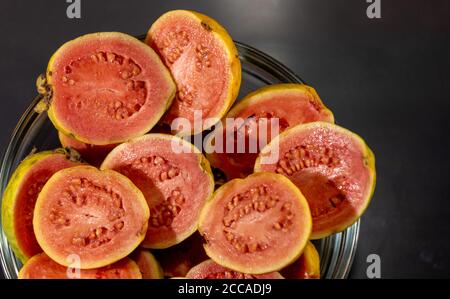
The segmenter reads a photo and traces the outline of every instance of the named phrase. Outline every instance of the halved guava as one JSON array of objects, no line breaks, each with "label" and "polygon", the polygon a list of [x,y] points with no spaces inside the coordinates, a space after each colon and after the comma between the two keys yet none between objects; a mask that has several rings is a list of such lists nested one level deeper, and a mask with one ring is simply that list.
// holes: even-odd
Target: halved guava
[{"label": "halved guava", "polygon": [[204,247],[208,256],[220,265],[242,273],[257,274],[267,273],[279,270],[291,263],[300,256],[309,238],[312,226],[311,215],[307,202],[298,188],[282,175],[270,173],[255,173],[244,179],[234,179],[225,184],[218,189],[202,211],[199,224],[199,231],[206,241]]},{"label": "halved guava", "polygon": [[[223,126],[222,142],[220,146],[221,152],[214,151],[206,156],[214,167],[221,169],[229,179],[240,178],[244,177],[252,173],[255,161],[261,148],[259,144],[261,140],[265,140],[262,146],[271,141],[271,137],[276,137],[275,131],[271,132],[270,120],[274,119],[278,119],[279,129],[280,133],[290,127],[298,124],[319,121],[334,122],[334,117],[332,113],[322,102],[319,96],[313,88],[303,84],[276,84],[263,87],[247,95],[240,101],[227,113],[226,118],[235,120],[239,118],[243,120],[245,124],[235,127],[230,127],[227,132],[226,120],[222,120]],[[245,152],[238,152],[237,139],[242,137],[245,139]],[[266,130],[267,134],[262,134],[262,138],[258,133],[260,126],[266,126]],[[226,151],[227,143],[231,143],[232,153]],[[250,147],[251,142],[255,143],[256,147],[253,151]],[[212,133],[209,138],[215,138]]]},{"label": "halved guava", "polygon": [[179,244],[163,250],[154,250],[153,252],[162,266],[165,277],[184,277],[191,268],[203,261],[209,259],[204,250],[203,245],[203,239],[200,234],[197,232]]},{"label": "halved guava", "polygon": [[95,145],[83,143],[60,132],[58,132],[58,136],[61,144],[64,148],[70,148],[76,150],[81,156],[85,161],[94,166],[100,166],[104,159],[107,155],[117,144],[102,145]]},{"label": "halved guava", "polygon": [[38,195],[44,185],[51,176],[58,170],[81,164],[70,153],[62,149],[58,149],[53,151],[45,151],[29,155],[21,162],[12,175],[3,195],[2,204],[2,225],[9,243],[15,254],[23,263],[36,254],[42,252],[42,250],[36,240],[33,229],[33,213]]},{"label": "halved guava", "polygon": [[120,145],[110,152],[102,164],[100,169],[113,169],[128,177],[144,194],[150,209],[150,217],[147,234],[142,246],[147,248],[158,249],[167,248],[183,241],[196,231],[200,211],[213,192],[214,183],[209,163],[197,148],[190,143],[178,137],[164,134],[148,134]]},{"label": "halved guava", "polygon": [[[232,39],[223,27],[217,22],[209,17],[197,12],[184,10],[174,10],[163,14],[150,28],[147,35],[146,41],[162,58],[165,64],[169,68],[178,88],[178,93],[172,105],[161,121],[170,125],[175,118],[183,118],[187,120],[191,127],[176,130],[178,134],[196,134],[211,127],[218,119],[222,118],[234,102],[238,94],[241,80],[241,67],[238,53]],[[201,117],[199,126],[194,127],[194,111],[198,111]],[[218,118],[213,120],[207,118]]]},{"label": "halved guava", "polygon": [[138,249],[129,256],[135,261],[138,266],[141,273],[143,279],[160,279],[164,278],[164,274],[162,269],[159,263],[151,252],[147,250],[143,249]]},{"label": "halved guava", "polygon": [[34,256],[23,266],[18,275],[19,279],[141,279],[141,274],[138,267],[135,262],[134,262],[128,258],[125,258],[105,267],[94,269],[79,269],[66,267],[59,264],[54,261],[44,253],[41,253]]},{"label": "halved guava", "polygon": [[44,100],[48,105],[48,116],[58,130],[65,134],[85,143],[99,145],[119,143],[144,134],[150,130],[158,121],[170,105],[174,96],[176,89],[169,72],[155,52],[149,47],[135,38],[123,33],[113,32],[103,32],[84,35],[66,43],[57,50],[50,59],[47,69],[46,80],[38,80],[38,90],[44,93]]},{"label": "halved guava", "polygon": [[301,256],[293,263],[286,267],[280,271],[284,278],[289,279],[320,279],[320,260],[319,255],[313,243],[309,241],[305,247]]},{"label": "halved guava", "polygon": [[[375,187],[375,162],[374,155],[362,138],[346,129],[329,123],[321,122],[316,122],[296,126],[287,130],[276,138],[262,150],[255,164],[255,171],[275,172],[282,174],[287,177],[298,186],[308,201],[313,216],[313,226],[312,239],[318,239],[343,230],[358,220],[368,206]],[[270,156],[277,158],[272,161],[263,161]]]},{"label": "halved guava", "polygon": [[101,171],[91,166],[76,166],[58,171],[47,181],[39,195],[36,204],[34,213],[33,226],[37,241],[45,253],[56,262],[65,266],[69,265],[68,257],[74,254],[79,257],[81,270],[102,267],[112,263],[130,254],[144,239],[149,217],[149,210],[142,192],[126,177],[117,172],[109,170]]},{"label": "halved guava", "polygon": [[222,266],[210,259],[209,259],[201,263],[190,269],[185,278],[194,279],[283,279],[279,272],[275,272],[263,274],[248,274],[235,271]]}]

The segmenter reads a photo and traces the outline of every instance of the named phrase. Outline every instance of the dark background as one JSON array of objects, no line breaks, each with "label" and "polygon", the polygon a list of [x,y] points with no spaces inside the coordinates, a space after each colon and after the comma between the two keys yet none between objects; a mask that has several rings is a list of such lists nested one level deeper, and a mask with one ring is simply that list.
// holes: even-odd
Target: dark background
[{"label": "dark background", "polygon": [[377,186],[373,200],[362,220],[358,249],[350,278],[366,278],[366,257],[373,252],[381,257],[381,273],[383,278],[417,278],[450,277],[450,231],[449,146],[448,121],[450,106],[450,1],[431,1],[381,0],[381,19],[367,19],[366,9],[369,4],[364,0],[335,1],[315,0],[304,1],[284,0],[162,1],[109,1],[81,0],[82,19],[67,19],[65,0],[41,1],[10,0],[0,2],[0,126],[0,140],[1,152],[5,149],[15,124],[35,94],[35,77],[45,70],[50,55],[64,42],[84,33],[99,31],[120,31],[132,34],[144,34],[153,21],[165,11],[177,8],[186,8],[198,10],[215,18],[226,27],[234,39],[252,45],[281,61],[317,89],[323,100],[334,113],[338,123],[362,135],[375,153],[377,160]]}]

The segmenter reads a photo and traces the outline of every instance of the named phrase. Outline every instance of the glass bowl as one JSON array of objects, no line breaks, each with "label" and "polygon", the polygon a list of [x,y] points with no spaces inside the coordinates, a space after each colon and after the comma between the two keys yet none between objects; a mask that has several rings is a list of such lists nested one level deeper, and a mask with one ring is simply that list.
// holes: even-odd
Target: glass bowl
[{"label": "glass bowl", "polygon": [[[11,139],[2,159],[0,174],[1,193],[2,195],[12,173],[20,162],[35,148],[40,151],[60,147],[56,131],[45,113],[38,114],[33,110],[39,99],[35,98],[20,119],[12,135]],[[305,83],[301,79],[285,66],[266,54],[242,43],[236,42],[242,64],[242,80],[239,98],[253,90],[266,85],[283,82],[288,83]],[[359,221],[343,232],[314,242],[319,252],[321,259],[321,278],[346,278],[349,273],[355,253],[358,239]],[[0,227],[0,256],[2,268],[6,278],[17,278],[18,271],[21,267],[20,261],[16,258],[7,241],[4,231]]]}]

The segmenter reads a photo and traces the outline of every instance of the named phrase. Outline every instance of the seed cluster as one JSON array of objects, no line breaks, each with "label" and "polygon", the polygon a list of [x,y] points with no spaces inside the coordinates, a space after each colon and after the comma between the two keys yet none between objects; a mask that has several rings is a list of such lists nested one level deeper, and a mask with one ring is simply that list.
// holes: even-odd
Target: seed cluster
[{"label": "seed cluster", "polygon": [[155,156],[144,157],[138,158],[134,160],[126,167],[121,171],[124,175],[128,176],[130,171],[138,170],[143,172],[150,177],[154,175],[154,171],[149,171],[153,168],[157,166],[159,171],[155,179],[161,182],[172,179],[180,175],[181,172],[179,168],[173,165],[168,161],[164,158],[160,156],[154,155]]},{"label": "seed cluster", "polygon": [[[80,233],[78,231],[72,239],[72,244],[76,246],[95,248],[111,241],[113,235],[122,230],[125,224],[122,218],[125,214],[121,196],[109,186],[102,186],[95,183],[86,178],[77,177],[72,179],[67,189],[63,191],[62,196],[63,199],[58,201],[57,205],[51,209],[49,219],[58,228],[71,226],[71,219],[60,210],[65,202],[71,203],[76,208],[80,208],[89,204],[105,207],[109,207],[108,216],[108,220],[112,223],[110,228],[102,226],[95,228],[88,232]],[[83,216],[90,218],[95,216],[87,214]]]},{"label": "seed cluster", "polygon": [[208,274],[205,278],[208,279],[251,279],[255,277],[252,275],[234,271],[230,270],[229,271],[225,271]]},{"label": "seed cluster", "polygon": [[315,148],[311,145],[302,145],[294,148],[287,152],[283,157],[277,164],[276,172],[282,174],[289,176],[303,169],[310,168],[318,167],[320,165],[324,165],[330,167],[335,167],[339,165],[339,159],[335,157],[334,153],[330,148],[326,147]]},{"label": "seed cluster", "polygon": [[26,199],[28,202],[25,206],[27,211],[23,211],[25,215],[25,221],[26,225],[32,227],[33,213],[34,212],[33,208],[39,194],[48,178],[47,176],[44,180],[37,180],[32,184],[29,187],[26,194]]},{"label": "seed cluster", "polygon": [[[120,172],[127,176],[131,176],[133,172],[138,171],[144,173],[151,180],[155,182],[163,183],[169,180],[173,179],[181,174],[180,168],[171,164],[168,160],[161,156],[153,155],[152,156],[142,157],[135,159],[128,165],[120,170]],[[168,196],[164,198],[164,201],[150,207],[150,216],[149,225],[156,228],[164,226],[166,227],[170,227],[175,217],[178,216],[186,199],[179,188],[172,189]]]},{"label": "seed cluster", "polygon": [[166,227],[170,227],[175,217],[178,216],[181,211],[183,205],[186,201],[179,188],[175,188],[177,189],[172,190],[169,197],[165,198],[164,201],[150,208],[150,226],[157,228],[164,226]]},{"label": "seed cluster", "polygon": [[323,205],[315,207],[311,207],[311,213],[314,218],[324,215],[328,214],[329,213],[335,209],[342,203],[345,201],[346,197],[344,194],[339,193],[339,194],[333,196],[328,199],[328,204],[324,203]]},{"label": "seed cluster", "polygon": [[169,64],[173,64],[181,55],[184,51],[184,50],[189,44],[190,39],[186,31],[181,30],[179,31],[173,31],[168,34],[159,47],[160,52],[162,53],[166,60]]},{"label": "seed cluster", "polygon": [[[107,115],[116,120],[122,120],[130,117],[139,111],[145,103],[147,95],[147,89],[144,81],[137,80],[136,77],[140,75],[142,71],[141,67],[133,60],[111,52],[106,52],[100,51],[88,57],[80,59],[72,62],[64,68],[64,74],[61,78],[63,85],[74,87],[78,81],[82,82],[77,73],[77,68],[81,74],[84,73],[83,68],[89,68],[93,63],[101,65],[103,69],[105,64],[110,64],[116,69],[116,73],[123,82],[124,87],[129,93],[126,99],[122,98],[112,97],[105,106]],[[76,97],[69,97],[76,102],[75,107],[79,109],[83,106],[82,99]],[[95,103],[98,107],[102,102],[95,98],[86,98],[85,101],[91,103]]]},{"label": "seed cluster", "polygon": [[270,195],[269,189],[266,185],[261,185],[256,187],[251,188],[247,191],[233,196],[228,202],[224,210],[224,216],[222,222],[224,227],[223,232],[226,239],[236,250],[242,253],[252,253],[258,251],[262,251],[268,248],[268,244],[264,241],[258,241],[252,236],[242,236],[235,230],[239,221],[243,218],[252,213],[263,213],[271,209],[279,207],[281,214],[280,218],[272,225],[272,229],[283,232],[288,232],[290,228],[293,224],[292,220],[294,216],[292,209],[292,204],[287,202],[282,204],[277,196]]},{"label": "seed cluster", "polygon": [[127,91],[131,92],[131,96],[126,99],[126,102],[122,99],[117,99],[110,101],[107,108],[107,112],[110,117],[119,120],[125,119],[130,117],[136,113],[139,112],[143,105],[145,104],[147,91],[144,81],[127,80],[125,84]]},{"label": "seed cluster", "polygon": [[200,45],[197,45],[195,49],[196,55],[196,67],[199,71],[205,68],[207,68],[211,67],[210,50],[207,46],[199,44]]},{"label": "seed cluster", "polygon": [[187,106],[192,106],[193,101],[196,99],[197,93],[196,89],[194,87],[190,87],[182,84],[179,88],[178,95],[178,101]]}]

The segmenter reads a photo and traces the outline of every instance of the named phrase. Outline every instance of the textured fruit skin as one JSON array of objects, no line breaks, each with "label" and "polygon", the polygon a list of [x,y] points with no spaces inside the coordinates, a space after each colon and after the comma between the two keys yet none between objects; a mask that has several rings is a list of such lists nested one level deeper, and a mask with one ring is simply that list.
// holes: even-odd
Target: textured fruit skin
[{"label": "textured fruit skin", "polygon": [[151,252],[147,250],[143,249],[139,249],[132,253],[130,257],[135,261],[138,266],[143,279],[160,279],[164,278],[164,274],[162,269],[159,263]]},{"label": "textured fruit skin", "polygon": [[[65,169],[57,172],[47,181],[39,195],[35,207],[33,221],[33,226],[37,241],[43,250],[51,259],[64,266],[71,265],[67,259],[68,254],[78,254],[80,257],[80,269],[90,269],[102,267],[115,262],[127,256],[141,243],[144,238],[150,213],[144,197],[142,193],[129,179],[117,172],[110,170],[100,170],[91,166],[77,166]],[[73,173],[83,173],[85,177],[92,177],[97,175],[104,179],[103,184],[108,183],[111,189],[118,186],[123,189],[128,189],[129,193],[127,196],[133,196],[132,203],[122,203],[126,209],[128,208],[132,209],[132,206],[139,206],[139,213],[142,213],[142,219],[126,219],[135,221],[134,226],[139,226],[139,231],[127,236],[129,238],[133,237],[133,243],[129,242],[122,245],[122,248],[113,248],[108,255],[99,256],[95,256],[93,250],[79,249],[62,253],[63,249],[58,250],[57,246],[62,244],[52,244],[53,240],[47,239],[50,228],[44,227],[42,222],[48,221],[46,211],[43,207],[49,201],[54,199],[50,196],[59,191],[51,189],[63,181],[69,179]],[[120,237],[124,237],[123,233],[114,239],[113,245],[119,246],[120,242]],[[63,244],[68,248],[63,248],[67,251],[72,244]],[[126,223],[125,229],[131,224]],[[136,211],[128,211],[129,214]],[[107,246],[112,246],[110,242]],[[131,198],[127,197],[128,201]],[[62,242],[65,239],[61,238]],[[97,247],[96,251],[100,250]]]},{"label": "textured fruit skin", "polygon": [[[195,155],[195,168],[189,172],[185,172],[183,176],[193,176],[194,171],[201,176],[202,183],[206,184],[201,186],[203,189],[205,198],[201,198],[201,206],[203,206],[213,193],[214,185],[214,178],[208,161],[198,149],[194,145],[183,139],[173,135],[151,133],[131,140],[118,146],[108,154],[101,166],[101,169],[112,169],[120,172],[124,162],[131,162],[125,159],[140,157],[144,152],[140,147],[138,152],[132,152],[129,147],[137,147],[148,142],[155,144],[164,144],[161,148],[167,152],[175,154],[172,148],[167,148],[172,146],[172,141],[181,145],[183,149],[189,149],[189,155]],[[146,237],[141,246],[145,248],[156,249],[164,249],[170,247],[179,243],[191,236],[197,229],[198,223],[198,216],[195,216],[196,220],[191,223],[181,232],[173,231],[169,231],[172,235],[163,240],[158,239],[151,235],[151,228],[150,224]],[[189,163],[177,165],[180,168],[185,168],[194,164],[189,159],[192,157],[190,156],[183,161],[189,161]],[[151,178],[148,184],[142,187],[157,185],[157,179]],[[146,147],[151,151],[155,149],[157,145],[153,146],[147,144]],[[200,181],[198,185],[188,186],[190,187],[200,189]],[[191,212],[200,214],[201,208]],[[176,156],[183,157],[184,153],[177,153]],[[158,194],[164,191],[158,188],[164,187],[157,187]],[[171,159],[164,156],[162,157],[165,159]],[[152,198],[147,198],[148,203]],[[170,143],[165,146],[164,142]],[[186,186],[184,191],[189,190]],[[164,188],[168,188],[166,184]],[[191,197],[195,194],[190,194]]]},{"label": "textured fruit skin", "polygon": [[318,253],[314,245],[309,241],[305,247],[301,256],[293,263],[280,271],[283,276],[287,279],[320,279],[320,258]]},{"label": "textured fruit skin", "polygon": [[[279,83],[262,87],[248,94],[237,103],[232,108],[224,118],[234,118],[242,117],[242,113],[252,107],[256,110],[274,113],[274,117],[280,118],[280,131],[301,123],[305,123],[315,121],[324,121],[334,123],[334,115],[324,104],[317,93],[315,89],[304,84],[284,83]],[[228,180],[236,178],[241,178],[245,177],[253,172],[254,163],[258,155],[257,153],[250,153],[246,147],[246,153],[233,155],[241,158],[233,162],[231,154],[213,152],[206,155],[212,166],[221,169],[226,175]],[[304,109],[315,108],[314,116],[310,110],[293,112],[292,101],[289,97],[295,94],[302,99],[297,99],[299,104],[305,104]],[[276,102],[276,111],[272,111],[273,108],[267,108],[266,104],[272,101]],[[307,97],[312,106],[307,106],[303,97]],[[281,122],[284,120],[288,123],[288,127],[284,128]],[[288,94],[288,100],[282,101],[284,95],[286,100],[286,94]],[[225,120],[222,120],[222,125],[225,130]],[[261,106],[264,110],[259,110]]]},{"label": "textured fruit skin", "polygon": [[[23,266],[19,272],[18,279],[77,279],[73,276],[69,277],[67,273],[68,268],[58,264],[49,258],[45,253],[41,253],[34,256]],[[125,258],[115,263],[101,268],[87,270],[83,269],[78,270],[79,272],[79,279],[141,279],[141,274],[138,267],[135,262],[134,262],[128,258]],[[74,271],[69,275],[75,275]]]},{"label": "textured fruit skin", "polygon": [[[186,16],[197,21],[205,28],[213,34],[217,40],[221,42],[226,53],[230,68],[230,76],[228,84],[228,92],[224,102],[220,110],[214,115],[208,115],[209,118],[222,118],[234,103],[239,92],[241,81],[241,63],[239,59],[239,54],[235,45],[232,39],[224,27],[220,25],[217,21],[205,15],[195,11],[187,10],[172,10],[164,14],[153,23],[148,32],[145,42],[157,50],[155,45],[153,43],[153,35],[157,28],[161,24],[163,24],[166,17],[175,15],[182,16]],[[185,130],[176,132],[181,136],[200,133],[201,130],[195,130],[189,131]],[[206,130],[212,127],[216,123],[213,121],[209,122],[204,122],[202,130]],[[166,120],[162,121],[170,124],[171,120],[172,119]]]},{"label": "textured fruit skin", "polygon": [[107,155],[117,144],[103,145],[94,145],[83,143],[60,132],[58,132],[58,137],[62,146],[65,148],[70,148],[76,150],[81,156],[85,161],[94,166],[99,167]]},{"label": "textured fruit skin", "polygon": [[284,277],[278,272],[274,272],[263,274],[258,274],[254,275],[237,272],[222,266],[210,259],[209,259],[188,270],[190,271],[186,274],[186,278],[191,279],[201,279],[216,278],[210,276],[214,276],[218,275],[217,279],[283,279]]},{"label": "textured fruit skin", "polygon": [[[12,175],[4,192],[2,202],[2,226],[8,240],[8,242],[15,254],[23,264],[32,256],[42,251],[39,247],[35,239],[34,244],[35,249],[28,248],[24,248],[16,233],[15,222],[15,217],[16,205],[21,186],[25,181],[30,170],[32,170],[34,165],[36,165],[42,161],[46,163],[51,163],[52,156],[53,157],[67,156],[68,154],[64,149],[58,149],[54,151],[44,151],[30,155],[21,162]],[[80,164],[79,162],[67,160],[67,167]]]},{"label": "textured fruit skin", "polygon": [[375,189],[376,181],[375,157],[372,151],[361,137],[354,133],[342,127],[332,124],[324,122],[316,122],[312,123],[298,125],[287,130],[278,136],[265,147],[262,150],[255,163],[254,171],[256,172],[267,171],[266,166],[261,165],[261,157],[270,153],[272,147],[281,145],[285,138],[299,134],[310,129],[318,128],[319,129],[326,129],[348,136],[358,144],[363,162],[368,173],[369,181],[369,185],[361,201],[360,205],[353,209],[357,208],[354,214],[351,218],[345,220],[328,228],[317,231],[313,230],[311,237],[312,240],[323,238],[342,231],[356,222],[366,210],[372,198]]},{"label": "textured fruit skin", "polygon": [[[67,42],[58,49],[51,57],[48,64],[46,74],[46,86],[51,91],[44,96],[45,103],[48,107],[47,111],[49,118],[58,131],[79,141],[84,143],[96,145],[103,145],[119,143],[126,141],[130,139],[144,134],[150,130],[158,121],[171,104],[176,92],[176,87],[169,72],[162,62],[159,57],[152,49],[133,37],[123,33],[117,32],[99,32],[84,35]],[[58,92],[53,88],[54,74],[58,59],[67,53],[73,45],[89,42],[91,40],[120,40],[139,48],[144,53],[146,53],[147,57],[159,65],[159,69],[167,87],[167,95],[165,103],[161,107],[160,111],[152,117],[148,119],[146,125],[139,129],[131,132],[125,136],[115,137],[110,137],[107,139],[100,139],[92,138],[90,139],[75,132],[64,123],[64,116],[57,114],[52,103],[58,96]],[[92,124],[95,131],[95,124]]]},{"label": "textured fruit skin", "polygon": [[[201,212],[198,231],[205,238],[206,242],[204,246],[206,254],[214,261],[222,266],[239,272],[251,274],[262,274],[277,271],[290,264],[300,256],[309,239],[312,228],[312,219],[309,207],[307,202],[300,190],[288,179],[282,175],[265,172],[260,172],[251,175],[244,179],[235,179],[228,182],[215,191],[210,201],[209,200]],[[279,183],[276,187],[280,190],[291,192],[298,204],[300,216],[299,217],[302,222],[302,227],[298,226],[298,235],[294,237],[297,242],[290,247],[282,248],[283,252],[272,252],[271,255],[282,254],[282,256],[276,256],[276,260],[271,256],[269,265],[266,251],[259,258],[259,263],[255,262],[255,257],[252,257],[253,260],[247,260],[246,263],[234,260],[231,256],[232,249],[228,246],[229,257],[223,250],[218,253],[219,249],[213,249],[210,243],[213,237],[217,244],[225,237],[220,232],[220,236],[209,234],[209,230],[214,230],[211,228],[213,221],[223,221],[220,217],[222,214],[216,215],[212,212],[219,211],[226,208],[221,206],[219,200],[225,197],[229,194],[237,193],[246,184],[250,185],[250,183],[259,182],[269,184]],[[280,246],[280,244],[269,244],[269,248],[272,246]],[[265,259],[261,258],[266,254]],[[237,254],[242,256],[242,253]]]}]

